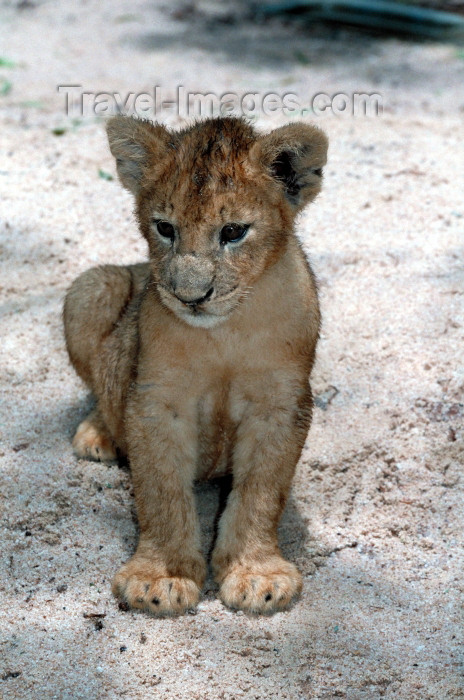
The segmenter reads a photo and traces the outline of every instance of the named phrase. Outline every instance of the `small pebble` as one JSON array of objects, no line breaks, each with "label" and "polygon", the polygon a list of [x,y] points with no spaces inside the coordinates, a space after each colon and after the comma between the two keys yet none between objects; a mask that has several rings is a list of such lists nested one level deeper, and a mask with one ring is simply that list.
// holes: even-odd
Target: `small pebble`
[{"label": "small pebble", "polygon": [[13,679],[18,677],[23,673],[20,671],[8,671],[8,672],[1,676],[1,677],[3,681],[13,678]]}]

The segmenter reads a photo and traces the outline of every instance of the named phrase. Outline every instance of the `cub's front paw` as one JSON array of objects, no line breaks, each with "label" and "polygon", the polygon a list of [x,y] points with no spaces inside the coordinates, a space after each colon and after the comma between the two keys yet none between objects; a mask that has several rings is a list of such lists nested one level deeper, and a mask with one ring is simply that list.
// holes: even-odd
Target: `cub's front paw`
[{"label": "cub's front paw", "polygon": [[200,594],[200,588],[191,578],[176,576],[170,577],[162,574],[150,561],[140,561],[136,557],[123,566],[113,580],[112,589],[114,595],[128,603],[131,607],[145,610],[157,615],[176,615],[184,613],[196,607]]},{"label": "cub's front paw", "polygon": [[302,585],[302,577],[294,565],[282,559],[272,560],[268,565],[261,563],[254,565],[236,565],[225,577],[222,582],[219,593],[220,597],[224,604],[232,608],[254,613],[272,613],[286,609],[301,591]]}]

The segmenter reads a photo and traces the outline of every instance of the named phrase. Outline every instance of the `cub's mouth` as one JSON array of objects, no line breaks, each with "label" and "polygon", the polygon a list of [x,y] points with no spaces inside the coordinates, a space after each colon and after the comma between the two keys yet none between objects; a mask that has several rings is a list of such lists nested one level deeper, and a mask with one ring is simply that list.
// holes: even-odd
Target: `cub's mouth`
[{"label": "cub's mouth", "polygon": [[200,298],[190,300],[182,298],[173,292],[158,284],[157,286],[162,303],[168,308],[179,318],[189,325],[197,327],[210,328],[215,326],[225,321],[239,304],[242,298],[238,289],[238,285],[233,288],[226,293],[217,296],[215,290],[212,288]]}]

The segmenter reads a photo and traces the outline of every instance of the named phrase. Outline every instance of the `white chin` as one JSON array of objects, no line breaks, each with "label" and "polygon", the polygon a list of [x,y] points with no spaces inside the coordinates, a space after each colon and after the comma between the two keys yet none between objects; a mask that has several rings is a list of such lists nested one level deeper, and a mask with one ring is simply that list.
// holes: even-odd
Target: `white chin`
[{"label": "white chin", "polygon": [[205,328],[211,328],[218,325],[226,320],[227,316],[217,316],[209,314],[199,313],[195,314],[185,313],[177,314],[179,318],[180,318],[189,325],[194,327]]}]

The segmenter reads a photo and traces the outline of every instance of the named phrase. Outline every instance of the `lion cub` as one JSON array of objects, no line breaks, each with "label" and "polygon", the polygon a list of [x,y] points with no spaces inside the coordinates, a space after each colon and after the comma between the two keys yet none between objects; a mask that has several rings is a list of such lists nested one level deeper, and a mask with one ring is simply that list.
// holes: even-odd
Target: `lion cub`
[{"label": "lion cub", "polygon": [[264,614],[286,608],[301,590],[302,578],[295,566],[282,558],[277,541],[277,527],[311,420],[312,399],[309,382],[319,327],[319,312],[314,278],[294,233],[294,217],[320,190],[327,149],[327,138],[318,128],[297,122],[261,136],[244,120],[237,118],[208,119],[178,132],[144,121],[118,115],[107,123],[108,138],[121,183],[134,194],[139,227],[148,244],[149,262],[137,265],[96,267],[82,274],[69,289],[64,308],[66,343],[72,364],[97,398],[96,408],[79,427],[72,443],[78,457],[112,460],[118,451],[129,456],[141,537],[136,552],[115,577],[112,591],[131,606],[159,614],[183,613],[197,604],[205,577],[205,562],[200,550],[198,522],[192,486],[194,480],[231,473],[234,481],[219,527],[212,563],[222,602],[231,607]]}]

